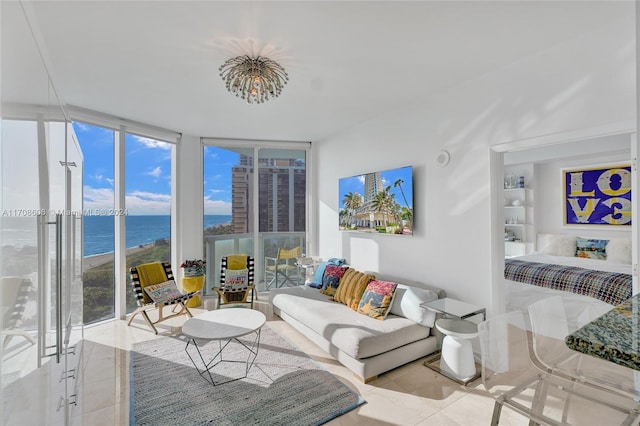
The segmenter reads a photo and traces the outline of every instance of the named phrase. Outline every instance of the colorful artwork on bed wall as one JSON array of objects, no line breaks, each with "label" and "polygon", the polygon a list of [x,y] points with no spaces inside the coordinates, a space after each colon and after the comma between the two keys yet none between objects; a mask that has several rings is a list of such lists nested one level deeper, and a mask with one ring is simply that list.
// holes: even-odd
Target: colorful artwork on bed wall
[{"label": "colorful artwork on bed wall", "polygon": [[565,225],[598,225],[627,226],[631,225],[631,165],[615,165],[613,166],[583,169],[564,170],[563,176],[564,180],[564,204],[565,208],[564,221]]}]

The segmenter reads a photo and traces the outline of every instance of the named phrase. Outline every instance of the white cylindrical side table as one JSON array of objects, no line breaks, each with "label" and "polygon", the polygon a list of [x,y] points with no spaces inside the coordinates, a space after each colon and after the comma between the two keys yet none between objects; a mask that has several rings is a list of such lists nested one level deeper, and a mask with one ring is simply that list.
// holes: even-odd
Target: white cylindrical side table
[{"label": "white cylindrical side table", "polygon": [[435,325],[438,330],[445,335],[442,344],[440,364],[440,369],[445,373],[462,381],[467,381],[476,376],[476,371],[472,345],[470,340],[478,336],[478,329],[476,324],[466,320],[442,318],[437,320]]}]

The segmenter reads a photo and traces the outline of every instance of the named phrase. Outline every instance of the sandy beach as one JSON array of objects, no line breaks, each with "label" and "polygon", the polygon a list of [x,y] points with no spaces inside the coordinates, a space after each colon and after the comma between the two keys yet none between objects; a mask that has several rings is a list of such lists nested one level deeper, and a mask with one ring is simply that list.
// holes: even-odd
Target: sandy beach
[{"label": "sandy beach", "polygon": [[[83,273],[90,269],[104,264],[114,260],[114,253],[108,253],[104,254],[96,255],[85,257],[83,263]],[[141,246],[127,249],[126,252],[127,255],[136,253],[149,248],[153,246],[153,243],[151,243]]]}]

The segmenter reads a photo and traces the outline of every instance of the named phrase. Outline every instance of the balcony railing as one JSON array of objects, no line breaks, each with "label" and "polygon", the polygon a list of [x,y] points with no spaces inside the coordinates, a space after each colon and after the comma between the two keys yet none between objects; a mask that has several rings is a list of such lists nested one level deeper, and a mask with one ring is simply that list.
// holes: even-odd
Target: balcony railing
[{"label": "balcony railing", "polygon": [[213,288],[219,285],[221,262],[222,257],[234,254],[243,254],[252,255],[255,260],[255,284],[260,289],[264,289],[264,257],[276,257],[279,248],[285,248],[302,247],[302,253],[306,252],[306,232],[262,232],[258,234],[259,242],[258,247],[259,253],[254,254],[253,233],[217,235],[209,235],[204,237],[207,264],[206,283],[202,293],[206,296],[215,294]]}]

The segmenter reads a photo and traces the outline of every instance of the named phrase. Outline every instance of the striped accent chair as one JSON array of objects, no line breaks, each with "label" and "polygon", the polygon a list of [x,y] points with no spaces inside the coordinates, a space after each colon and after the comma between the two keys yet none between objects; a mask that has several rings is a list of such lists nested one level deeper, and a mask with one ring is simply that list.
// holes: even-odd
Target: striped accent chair
[{"label": "striped accent chair", "polygon": [[[129,326],[136,315],[141,314],[151,329],[157,334],[156,324],[165,320],[181,315],[193,316],[185,303],[200,292],[199,291],[183,294],[177,289],[170,262],[154,262],[138,265],[130,268],[131,283],[138,307],[129,318],[128,324]],[[158,317],[157,321],[152,321],[147,312],[158,309]],[[173,306],[172,313],[165,317],[163,310],[168,306]],[[176,308],[181,309],[176,312]]]},{"label": "striped accent chair", "polygon": [[221,262],[220,287],[213,287],[218,294],[218,307],[227,304],[249,304],[253,309],[254,294],[256,290],[254,282],[255,265],[254,257],[243,254],[231,255],[222,258]]}]

